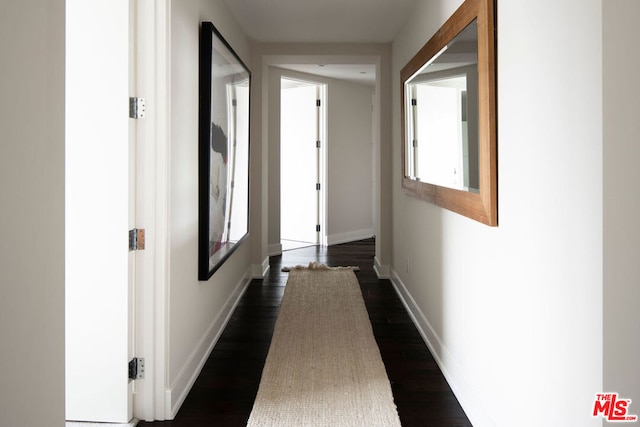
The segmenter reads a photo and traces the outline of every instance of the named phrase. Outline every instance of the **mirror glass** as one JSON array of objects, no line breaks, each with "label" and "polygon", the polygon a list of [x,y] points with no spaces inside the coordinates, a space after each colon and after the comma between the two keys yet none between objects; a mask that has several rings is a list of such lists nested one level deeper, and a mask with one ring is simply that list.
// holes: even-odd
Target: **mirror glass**
[{"label": "mirror glass", "polygon": [[478,123],[478,41],[477,20],[474,20],[429,61],[405,82],[405,115],[406,119],[405,177],[409,179],[466,191],[479,192]]}]

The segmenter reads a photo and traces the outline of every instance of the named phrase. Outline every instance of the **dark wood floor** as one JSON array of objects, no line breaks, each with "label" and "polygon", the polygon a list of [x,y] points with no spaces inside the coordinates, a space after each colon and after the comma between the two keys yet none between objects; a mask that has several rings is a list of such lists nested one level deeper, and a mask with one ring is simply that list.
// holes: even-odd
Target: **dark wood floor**
[{"label": "dark wood floor", "polygon": [[263,280],[252,280],[192,389],[174,420],[162,422],[140,422],[138,426],[186,427],[215,426],[245,426],[257,392],[287,277],[280,269],[284,266],[306,265],[311,261],[318,261],[333,266],[341,265],[360,266],[358,277],[375,336],[389,377],[402,425],[420,427],[431,426],[458,427],[471,425],[389,281],[378,279],[373,269],[374,240],[367,240],[329,247],[312,247],[288,251],[281,256],[270,258],[270,274]]}]

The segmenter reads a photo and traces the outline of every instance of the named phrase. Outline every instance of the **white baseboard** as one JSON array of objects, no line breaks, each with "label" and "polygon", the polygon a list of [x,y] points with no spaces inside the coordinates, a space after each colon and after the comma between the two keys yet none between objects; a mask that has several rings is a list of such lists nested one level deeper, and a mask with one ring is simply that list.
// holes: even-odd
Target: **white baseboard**
[{"label": "white baseboard", "polygon": [[282,244],[280,243],[276,244],[273,244],[268,246],[268,255],[271,256],[277,256],[282,254]]},{"label": "white baseboard", "polygon": [[246,290],[252,279],[248,271],[237,285],[220,311],[197,346],[191,354],[187,362],[178,375],[177,378],[167,391],[165,401],[167,406],[165,410],[167,420],[173,420],[178,411],[186,398],[229,320],[240,299]]},{"label": "white baseboard", "polygon": [[112,423],[94,422],[72,421],[66,421],[65,427],[135,427],[140,420],[134,419],[127,423]]},{"label": "white baseboard", "polygon": [[395,270],[392,270],[391,282],[419,332],[437,363],[445,378],[472,424],[480,426],[492,426],[496,424],[483,407],[478,397],[469,384],[453,358],[409,292]]},{"label": "white baseboard", "polygon": [[374,257],[374,270],[376,274],[379,279],[389,279],[391,278],[390,271],[390,267],[387,265],[382,265],[377,257]]},{"label": "white baseboard", "polygon": [[268,273],[270,269],[269,259],[268,255],[260,265],[256,264],[251,265],[252,274],[252,278],[255,279],[261,279],[265,277]]},{"label": "white baseboard", "polygon": [[366,239],[373,237],[375,233],[374,233],[373,229],[364,229],[350,232],[327,235],[327,244],[328,246],[339,244],[351,242]]}]

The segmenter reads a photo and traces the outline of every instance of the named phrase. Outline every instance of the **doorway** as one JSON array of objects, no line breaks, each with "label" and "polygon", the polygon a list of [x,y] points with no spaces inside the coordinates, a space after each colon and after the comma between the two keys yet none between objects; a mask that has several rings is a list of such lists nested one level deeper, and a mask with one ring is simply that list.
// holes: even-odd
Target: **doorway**
[{"label": "doorway", "polygon": [[283,77],[281,78],[280,169],[281,196],[280,205],[280,237],[282,249],[286,250],[326,243],[325,211],[326,153],[326,85]]}]

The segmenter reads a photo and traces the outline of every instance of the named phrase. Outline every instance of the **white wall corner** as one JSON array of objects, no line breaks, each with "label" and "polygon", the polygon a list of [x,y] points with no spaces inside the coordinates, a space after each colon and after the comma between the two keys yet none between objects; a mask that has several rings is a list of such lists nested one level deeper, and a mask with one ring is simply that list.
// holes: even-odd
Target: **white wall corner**
[{"label": "white wall corner", "polygon": [[282,254],[282,244],[280,243],[276,244],[273,244],[268,246],[268,255],[271,256],[277,256]]},{"label": "white wall corner", "polygon": [[391,277],[390,270],[390,266],[388,265],[382,265],[379,261],[378,257],[374,257],[374,270],[376,274],[379,279],[390,279]]},{"label": "white wall corner", "polygon": [[327,243],[329,246],[334,245],[351,242],[372,238],[375,234],[373,229],[362,229],[364,230],[359,230],[342,233],[327,235]]},{"label": "white wall corner", "polygon": [[446,348],[426,317],[422,312],[395,270],[391,274],[391,283],[435,360],[467,416],[473,425],[484,426],[494,426],[495,422],[484,408],[477,394],[473,390],[457,365],[453,357]]},{"label": "white wall corner", "polygon": [[263,261],[261,265],[254,264],[251,266],[252,272],[252,278],[255,279],[263,279],[268,273],[270,269],[269,261],[269,257],[266,257]]},{"label": "white wall corner", "polygon": [[202,369],[228,322],[238,303],[251,281],[249,274],[245,274],[237,285],[205,334],[190,356],[174,382],[167,391],[166,408],[166,420],[173,420],[199,375]]}]

